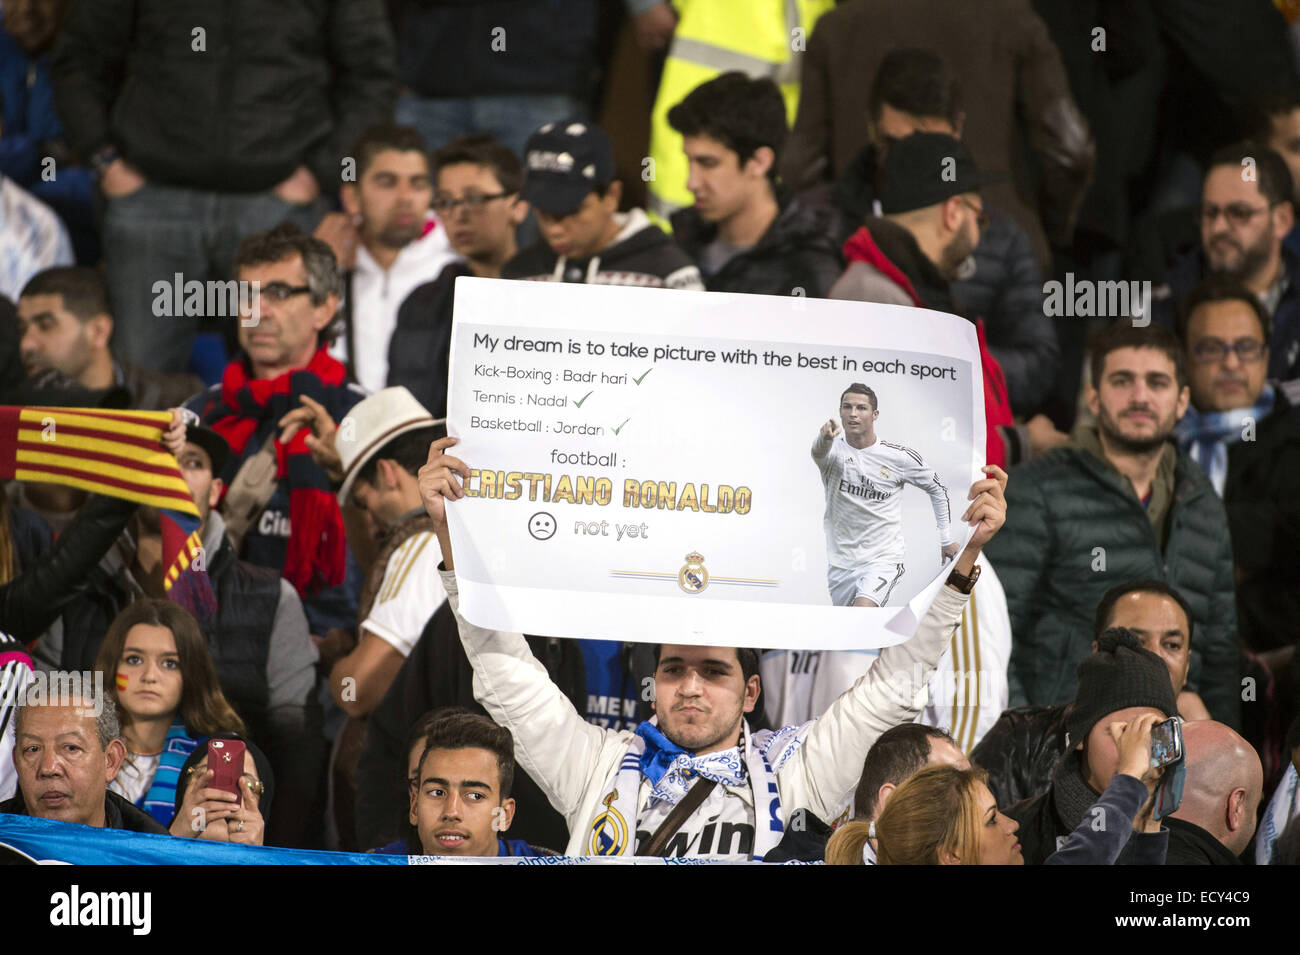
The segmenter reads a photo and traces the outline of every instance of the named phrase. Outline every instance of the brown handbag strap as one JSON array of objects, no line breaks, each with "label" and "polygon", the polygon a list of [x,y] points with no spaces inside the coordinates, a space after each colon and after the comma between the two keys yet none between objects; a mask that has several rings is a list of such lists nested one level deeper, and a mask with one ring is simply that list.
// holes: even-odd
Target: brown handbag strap
[{"label": "brown handbag strap", "polygon": [[645,847],[639,854],[646,856],[663,856],[669,841],[717,785],[716,780],[700,778],[677,804],[650,838]]},{"label": "brown handbag strap", "polygon": [[278,482],[276,476],[277,462],[274,444],[276,432],[272,431],[256,454],[244,461],[230,485],[222,502],[221,511],[225,524],[226,535],[237,553],[247,531],[258,518],[273,495]]}]

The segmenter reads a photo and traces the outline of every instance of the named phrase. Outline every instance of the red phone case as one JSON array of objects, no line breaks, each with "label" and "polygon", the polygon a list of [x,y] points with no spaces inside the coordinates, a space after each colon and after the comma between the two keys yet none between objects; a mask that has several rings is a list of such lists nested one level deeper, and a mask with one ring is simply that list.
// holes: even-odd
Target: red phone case
[{"label": "red phone case", "polygon": [[208,767],[215,774],[208,787],[229,792],[237,796],[241,795],[238,782],[244,770],[245,744],[240,740],[214,739],[208,741]]}]

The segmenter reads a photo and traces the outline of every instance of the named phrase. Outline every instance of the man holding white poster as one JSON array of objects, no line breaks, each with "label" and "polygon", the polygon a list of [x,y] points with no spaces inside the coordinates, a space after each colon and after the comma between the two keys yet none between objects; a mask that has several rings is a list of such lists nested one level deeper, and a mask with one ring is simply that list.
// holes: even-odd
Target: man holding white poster
[{"label": "man holding white poster", "polygon": [[465,462],[444,452],[459,441],[451,437],[434,441],[418,478],[427,513],[433,520],[445,563],[442,577],[474,675],[474,694],[495,721],[513,732],[518,760],[566,819],[571,835],[566,855],[640,855],[760,860],[780,843],[792,813],[801,807],[824,819],[835,818],[853,790],[866,751],[882,732],[917,715],[916,690],[925,684],[954,632],[974,581],[978,553],[1005,521],[1005,473],[990,465],[970,488],[970,504],[961,519],[972,526],[972,535],[910,641],[885,648],[878,662],[817,721],[776,731],[751,732],[744,715],[754,709],[760,689],[757,653],[729,646],[659,644],[653,682],[655,718],[639,725],[635,732],[604,730],[587,723],[532,656],[522,635],[478,627],[461,616],[447,506],[464,500],[472,471]]},{"label": "man holding white poster", "polygon": [[945,562],[957,553],[959,545],[950,535],[950,501],[935,469],[927,467],[919,454],[911,448],[882,440],[875,433],[875,420],[880,416],[876,393],[864,384],[854,382],[842,393],[840,407],[843,434],[833,418],[824,423],[812,447],[812,456],[820,471],[826,494],[824,522],[828,557],[828,590],[835,606],[884,607],[905,570],[900,498],[905,484],[911,484],[929,493],[940,538],[941,558]]}]

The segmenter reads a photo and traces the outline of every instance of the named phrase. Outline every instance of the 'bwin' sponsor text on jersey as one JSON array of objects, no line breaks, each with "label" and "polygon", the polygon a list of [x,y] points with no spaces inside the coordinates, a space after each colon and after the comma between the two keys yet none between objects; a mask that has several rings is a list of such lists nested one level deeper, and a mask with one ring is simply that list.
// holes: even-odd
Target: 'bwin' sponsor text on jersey
[{"label": "'bwin' sponsor text on jersey", "polygon": [[830,440],[819,435],[811,452],[820,469],[826,496],[824,522],[829,562],[832,567],[848,570],[873,562],[904,563],[904,545],[901,516],[901,499],[904,486],[909,483],[925,491],[931,498],[940,545],[951,543],[949,497],[934,468],[927,467],[918,452],[880,439],[864,449],[853,449],[841,434]]}]

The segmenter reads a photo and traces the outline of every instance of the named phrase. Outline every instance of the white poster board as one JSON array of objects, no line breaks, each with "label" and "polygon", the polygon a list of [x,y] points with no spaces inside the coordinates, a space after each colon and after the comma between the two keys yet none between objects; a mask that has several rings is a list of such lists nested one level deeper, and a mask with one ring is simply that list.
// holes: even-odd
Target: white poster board
[{"label": "white poster board", "polygon": [[[960,519],[984,458],[983,390],[975,326],[946,313],[896,306],[769,296],[460,278],[456,285],[447,430],[461,442],[450,451],[472,469],[466,496],[448,509],[463,614],[479,626],[540,635],[769,648],[845,649],[887,646],[909,637],[944,578],[935,484],[943,488],[949,503],[949,537],[963,545],[970,528]],[[875,442],[863,449],[849,448],[840,401],[854,383],[866,384],[876,396]],[[831,592],[881,595],[884,607],[833,606]],[[833,419],[839,429],[820,465],[811,452],[822,426]]]}]

